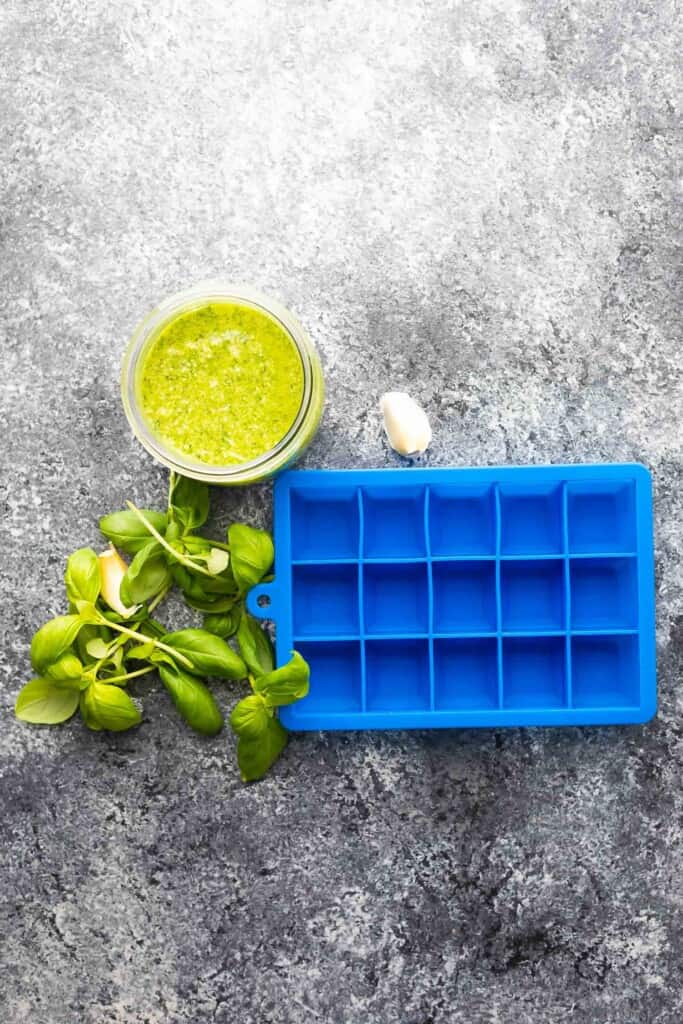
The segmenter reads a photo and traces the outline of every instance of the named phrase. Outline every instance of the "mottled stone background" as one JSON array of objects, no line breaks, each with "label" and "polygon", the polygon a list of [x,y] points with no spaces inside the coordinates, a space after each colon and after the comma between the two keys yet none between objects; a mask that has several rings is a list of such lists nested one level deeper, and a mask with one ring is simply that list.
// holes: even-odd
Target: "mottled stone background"
[{"label": "mottled stone background", "polygon": [[[681,14],[673,0],[484,0],[461,3],[395,0],[139,0],[5,0],[0,7],[0,258],[2,565],[1,571],[0,1016],[4,1024],[310,1024],[678,1024],[683,1018],[683,745],[682,414],[677,243]],[[137,731],[116,737],[88,733],[77,720],[63,728],[30,728],[12,719],[13,698],[30,673],[26,647],[35,628],[63,607],[61,578],[67,553],[97,540],[96,519],[128,498],[160,503],[166,477],[133,440],[120,407],[117,380],[123,346],[136,323],[159,298],[211,274],[251,282],[292,307],[318,342],[330,395],[321,429],[303,464],[310,467],[395,465],[381,437],[376,400],[383,389],[408,387],[429,411],[435,431],[429,465],[642,460],[655,480],[660,713],[644,728],[296,736],[271,777],[254,787],[239,784],[230,734],[206,742],[185,730],[157,685],[149,688],[147,720]],[[237,517],[269,522],[271,489],[215,494],[215,526]],[[215,686],[226,710],[235,692]]]}]

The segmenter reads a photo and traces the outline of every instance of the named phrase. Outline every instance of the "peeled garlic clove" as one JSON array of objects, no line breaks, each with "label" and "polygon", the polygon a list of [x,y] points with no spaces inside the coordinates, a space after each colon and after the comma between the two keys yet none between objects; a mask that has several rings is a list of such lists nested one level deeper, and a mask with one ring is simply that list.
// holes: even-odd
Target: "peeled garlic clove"
[{"label": "peeled garlic clove", "polygon": [[388,392],[381,396],[379,403],[384,422],[384,428],[390,444],[395,451],[404,456],[422,453],[430,446],[432,435],[428,419],[424,411],[406,392]]},{"label": "peeled garlic clove", "polygon": [[139,606],[126,607],[120,597],[120,586],[128,567],[112,544],[108,549],[98,556],[101,576],[101,595],[106,604],[114,611],[127,618],[135,612]]}]

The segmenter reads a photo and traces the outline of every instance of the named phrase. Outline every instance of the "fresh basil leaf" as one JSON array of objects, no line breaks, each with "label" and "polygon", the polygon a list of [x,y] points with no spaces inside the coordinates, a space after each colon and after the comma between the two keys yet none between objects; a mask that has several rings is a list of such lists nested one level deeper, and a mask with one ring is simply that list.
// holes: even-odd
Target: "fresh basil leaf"
[{"label": "fresh basil leaf", "polygon": [[223,717],[210,691],[202,681],[177,667],[161,664],[158,669],[162,682],[170,694],[177,709],[183,719],[196,731],[205,735],[214,735],[219,732],[223,724]]},{"label": "fresh basil leaf", "polygon": [[189,659],[193,666],[192,672],[199,675],[241,680],[246,674],[246,667],[241,659],[224,640],[205,630],[191,628],[164,635],[163,642]]},{"label": "fresh basil leaf", "polygon": [[90,642],[89,647],[89,653],[94,651],[98,654],[97,661],[98,667],[97,675],[101,675],[109,672],[119,675],[123,667],[123,643],[125,643],[125,638],[121,637],[108,645],[97,639]]},{"label": "fresh basil leaf", "polygon": [[167,652],[155,647],[147,660],[156,665],[167,665],[173,668],[179,667],[177,663],[171,655]]},{"label": "fresh basil leaf", "polygon": [[238,702],[233,709],[230,718],[230,723],[233,730],[237,735],[255,739],[265,732],[268,726],[268,721],[272,716],[272,712],[267,706],[262,696],[257,694],[251,694]]},{"label": "fresh basil leaf", "polygon": [[212,545],[210,541],[203,537],[192,534],[188,534],[183,537],[183,544],[186,552],[192,556],[207,556],[211,549]]},{"label": "fresh basil leaf", "polygon": [[75,644],[78,655],[84,664],[88,664],[97,659],[87,653],[87,645],[92,639],[99,638],[106,642],[111,643],[111,632],[107,627],[90,624],[86,624],[81,629],[76,640]]},{"label": "fresh basil leaf", "polygon": [[112,641],[107,642],[100,637],[96,637],[86,643],[86,647],[87,653],[96,660],[100,660],[104,658],[108,657],[112,643]]},{"label": "fresh basil leaf", "polygon": [[237,595],[238,588],[229,567],[220,575],[213,577],[209,577],[182,564],[172,561],[169,555],[169,567],[173,580],[182,591],[186,599],[192,599],[198,602],[205,602],[221,595]]},{"label": "fresh basil leaf", "polygon": [[261,676],[273,671],[275,662],[272,643],[268,634],[250,614],[244,609],[241,615],[237,632],[237,639],[241,655],[247,666],[252,676]]},{"label": "fresh basil leaf", "polygon": [[[203,622],[204,627],[207,631],[225,639],[229,638],[235,634],[238,628],[242,612],[240,604],[236,605],[234,604],[222,612],[205,614]],[[241,656],[245,657],[243,651]]]},{"label": "fresh basil leaf", "polygon": [[228,540],[232,573],[237,584],[241,591],[248,590],[261,580],[273,564],[274,552],[272,540],[267,532],[242,524],[232,524],[228,530]]},{"label": "fresh basil leaf", "polygon": [[42,673],[52,664],[59,660],[64,653],[71,647],[83,625],[80,615],[66,615],[56,617],[43,625],[33,637],[30,650],[31,664],[37,672]]},{"label": "fresh basil leaf", "polygon": [[225,595],[238,596],[238,587],[229,567],[220,575],[211,578],[203,577],[203,581],[202,585],[206,594],[213,596]]},{"label": "fresh basil leaf", "polygon": [[[190,552],[189,547],[185,542],[189,540],[192,534],[187,534],[184,539],[183,546],[184,549],[183,554],[188,556],[195,563],[205,569],[211,555],[211,548],[209,544],[201,551],[197,553],[193,552]],[[228,554],[225,550],[224,554]]]},{"label": "fresh basil leaf", "polygon": [[137,707],[129,695],[121,687],[95,681],[81,694],[81,710],[85,709],[83,716],[89,728],[97,727],[110,731],[124,731],[140,723],[141,715]]},{"label": "fresh basil leaf", "polygon": [[72,716],[78,707],[79,693],[77,689],[61,687],[54,681],[43,678],[35,678],[21,689],[15,704],[16,717],[27,722],[37,724],[58,724],[65,721]]},{"label": "fresh basil leaf", "polygon": [[172,481],[169,505],[171,518],[182,525],[185,533],[194,530],[206,523],[209,512],[209,492],[206,484],[176,474]]},{"label": "fresh basil leaf", "polygon": [[110,650],[110,654],[101,667],[105,670],[117,673],[122,671],[123,656],[124,656],[123,646],[120,644]]},{"label": "fresh basil leaf", "polygon": [[198,601],[207,601],[207,595],[203,585],[203,577],[192,573],[184,566],[178,563],[174,563],[169,566],[172,578],[183,594],[186,599],[191,598]]},{"label": "fresh basil leaf", "polygon": [[[151,535],[144,525],[132,511],[126,510],[113,513],[102,517],[99,522],[100,531],[118,548],[130,554],[135,554],[149,543]],[[154,528],[163,535],[166,529],[168,520],[166,514],[155,511],[143,509],[142,513]]]},{"label": "fresh basil leaf", "polygon": [[135,660],[140,661],[149,660],[154,652],[155,648],[153,643],[141,644],[128,649],[125,655],[125,660]]},{"label": "fresh basil leaf", "polygon": [[57,682],[80,681],[83,671],[83,666],[79,658],[71,652],[66,652],[58,661],[49,666],[46,670],[46,676]]},{"label": "fresh basil leaf", "polygon": [[199,599],[183,594],[184,600],[187,605],[197,611],[209,614],[221,614],[225,612],[229,612],[235,605],[235,595],[205,595],[203,599]]},{"label": "fresh basil leaf", "polygon": [[120,595],[122,602],[127,606],[139,604],[144,602],[155,596],[167,585],[171,578],[163,547],[157,541],[152,540],[137,552],[129,566],[121,582]]},{"label": "fresh basil leaf", "polygon": [[94,603],[83,600],[79,600],[75,602],[78,613],[78,618],[82,624],[100,624],[101,614]]},{"label": "fresh basil leaf", "polygon": [[[87,689],[80,693],[79,702],[79,708],[82,719],[88,728],[94,731],[101,731],[102,727],[99,723],[93,716],[93,712],[90,704],[86,699]],[[94,685],[94,678],[91,684]]]},{"label": "fresh basil leaf", "polygon": [[276,718],[269,716],[265,730],[257,736],[251,737],[244,735],[239,736],[237,746],[237,758],[242,780],[246,782],[256,780],[264,776],[273,763],[279,756],[286,745],[288,737],[287,732]]},{"label": "fresh basil leaf", "polygon": [[181,525],[176,522],[173,521],[169,522],[164,536],[169,543],[174,544],[180,540],[183,533]]},{"label": "fresh basil leaf", "polygon": [[309,665],[298,652],[294,651],[290,660],[287,664],[272,672],[255,678],[253,684],[254,689],[257,693],[262,694],[270,707],[276,707],[290,704],[304,697],[308,693],[310,670]]},{"label": "fresh basil leaf", "polygon": [[67,596],[70,602],[74,604],[78,601],[95,602],[99,596],[101,587],[101,578],[99,561],[95,551],[90,548],[82,548],[72,553],[68,558],[64,579]]}]

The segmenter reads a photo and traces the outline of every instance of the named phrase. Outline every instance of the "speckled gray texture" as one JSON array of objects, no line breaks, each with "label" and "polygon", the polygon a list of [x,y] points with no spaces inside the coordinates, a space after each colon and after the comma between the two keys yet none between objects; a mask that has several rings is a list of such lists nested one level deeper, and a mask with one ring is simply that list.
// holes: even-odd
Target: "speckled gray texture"
[{"label": "speckled gray texture", "polygon": [[[0,7],[0,294],[3,565],[0,580],[2,631],[0,1014],[3,1024],[495,1024],[678,1024],[683,1018],[683,744],[682,417],[677,198],[680,11],[670,0],[483,0],[479,3],[331,0],[105,2],[101,0],[5,0]],[[204,742],[182,728],[163,693],[151,686],[145,724],[119,738],[90,734],[77,722],[60,729],[32,728],[13,721],[13,697],[29,673],[27,645],[38,624],[62,607],[61,576],[68,551],[97,539],[96,518],[130,497],[154,505],[166,479],[131,437],[119,404],[117,378],[122,349],[134,325],[158,299],[200,278],[216,275],[251,282],[292,306],[320,346],[330,398],[320,432],[303,462],[308,467],[395,464],[381,437],[375,401],[385,387],[407,387],[429,410],[435,434],[428,465],[641,460],[655,479],[660,713],[644,728],[300,736],[266,782],[247,788],[238,783],[231,736]],[[268,522],[272,495],[266,486],[214,496],[217,525],[238,516]],[[234,693],[217,687],[226,709]]]}]

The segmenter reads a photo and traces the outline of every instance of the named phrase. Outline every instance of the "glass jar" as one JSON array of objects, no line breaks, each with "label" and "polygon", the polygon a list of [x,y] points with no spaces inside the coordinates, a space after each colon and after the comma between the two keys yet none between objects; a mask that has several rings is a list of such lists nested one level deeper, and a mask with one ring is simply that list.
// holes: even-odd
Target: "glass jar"
[{"label": "glass jar", "polygon": [[[122,365],[121,388],[125,413],[136,437],[155,459],[182,475],[212,484],[225,485],[245,485],[270,477],[298,458],[313,438],[319,423],[324,403],[324,379],[316,349],[301,325],[289,311],[274,300],[249,287],[211,280],[204,282],[164,300],[138,325],[127,347]],[[181,315],[201,308],[215,302],[232,303],[254,309],[277,323],[285,332],[298,352],[303,370],[303,392],[300,407],[289,430],[274,447],[247,462],[223,466],[212,465],[195,460],[172,448],[155,435],[144,415],[140,400],[140,376],[145,356],[164,329]]]}]

